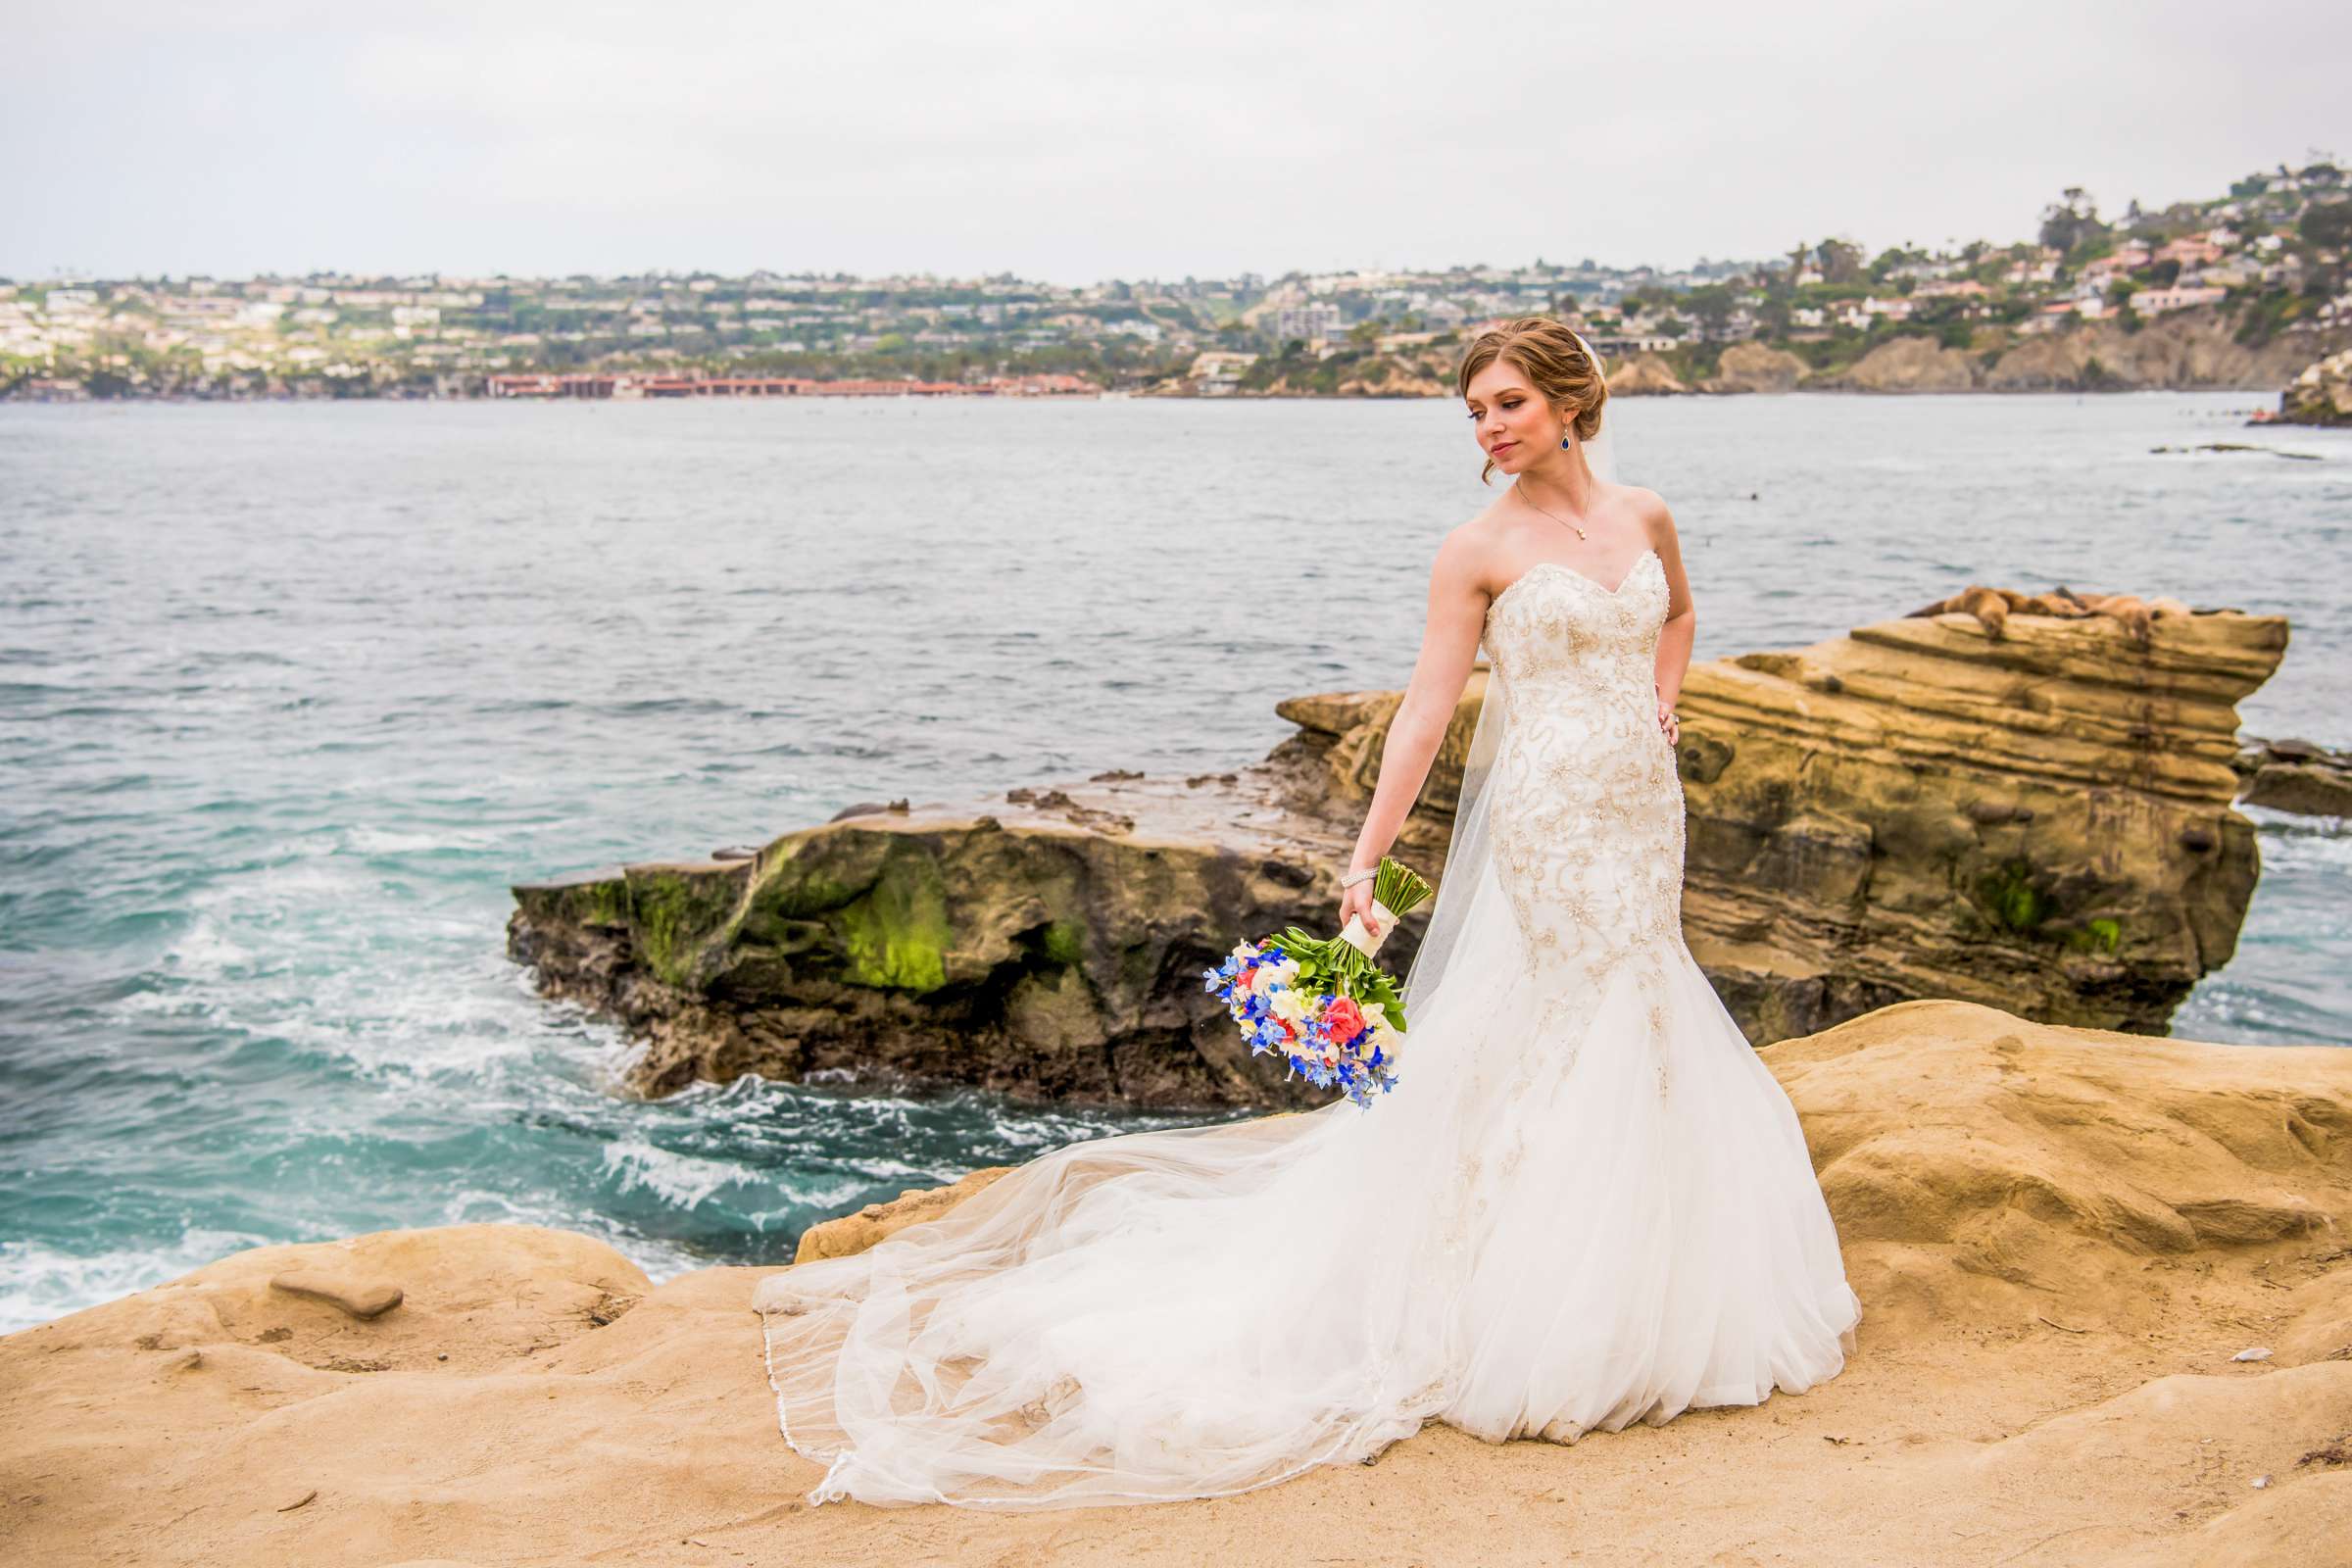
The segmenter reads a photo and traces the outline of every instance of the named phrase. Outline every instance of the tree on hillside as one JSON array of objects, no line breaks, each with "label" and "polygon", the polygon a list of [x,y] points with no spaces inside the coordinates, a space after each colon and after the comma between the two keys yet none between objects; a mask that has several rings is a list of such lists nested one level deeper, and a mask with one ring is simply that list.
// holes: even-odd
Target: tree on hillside
[{"label": "tree on hillside", "polygon": [[2095,202],[2082,187],[2068,187],[2062,194],[2062,199],[2044,209],[2038,237],[2041,244],[2071,257],[2081,248],[2106,237],[2111,230],[2098,219]]},{"label": "tree on hillside", "polygon": [[2336,200],[2326,202],[2315,202],[2306,208],[2297,224],[2298,235],[2317,252],[2331,252],[2334,258],[2332,265],[2321,263],[2316,253],[2312,258],[2315,267],[2314,277],[2327,277],[2326,291],[2330,294],[2340,289],[2346,272],[2347,252],[2352,250],[2352,200]]},{"label": "tree on hillside", "polygon": [[2303,239],[2317,246],[2339,248],[2352,244],[2352,200],[2338,200],[2322,203],[2315,202],[2305,210],[2297,223],[2297,231]]},{"label": "tree on hillside", "polygon": [[1834,238],[1822,242],[1816,249],[1815,256],[1826,282],[1833,284],[1859,282],[1866,277],[1861,248],[1851,241]]},{"label": "tree on hillside", "polygon": [[1711,340],[1721,336],[1737,304],[1732,289],[1720,284],[1708,284],[1688,291],[1682,302],[1683,308],[1699,320],[1702,338]]}]

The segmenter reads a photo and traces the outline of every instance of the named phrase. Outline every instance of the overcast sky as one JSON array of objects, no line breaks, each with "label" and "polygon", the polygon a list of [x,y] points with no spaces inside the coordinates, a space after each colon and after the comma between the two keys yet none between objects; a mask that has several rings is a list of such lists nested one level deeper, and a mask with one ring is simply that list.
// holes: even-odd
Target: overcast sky
[{"label": "overcast sky", "polygon": [[1260,4],[1007,0],[622,4],[406,0],[380,5],[0,1],[0,275],[364,271],[545,274],[653,270],[1010,272],[1063,282],[1338,268],[1581,260],[1679,268],[1702,256],[1755,258],[1839,232],[1866,246],[2030,237],[2043,203],[2081,183],[2108,210],[2220,193],[2230,179],[2321,148],[2352,155],[2352,6],[2331,3],[1726,4]]}]

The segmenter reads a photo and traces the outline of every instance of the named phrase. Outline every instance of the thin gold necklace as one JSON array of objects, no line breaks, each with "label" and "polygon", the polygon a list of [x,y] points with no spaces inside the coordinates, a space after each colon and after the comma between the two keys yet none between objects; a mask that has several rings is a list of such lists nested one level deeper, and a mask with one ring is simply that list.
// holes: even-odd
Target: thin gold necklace
[{"label": "thin gold necklace", "polygon": [[1561,517],[1537,504],[1521,490],[1519,485],[1515,481],[1512,489],[1514,494],[1519,494],[1522,501],[1556,522],[1560,522],[1576,531],[1581,541],[1587,540],[1588,536],[1584,527],[1573,521]]}]

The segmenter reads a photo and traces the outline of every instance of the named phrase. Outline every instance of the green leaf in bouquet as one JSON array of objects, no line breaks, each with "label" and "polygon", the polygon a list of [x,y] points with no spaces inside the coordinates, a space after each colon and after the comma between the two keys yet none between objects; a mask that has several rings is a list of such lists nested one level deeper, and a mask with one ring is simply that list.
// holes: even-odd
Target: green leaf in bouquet
[{"label": "green leaf in bouquet", "polygon": [[1407,1032],[1402,1002],[1393,978],[1384,972],[1376,970],[1356,999],[1360,1002],[1370,1002],[1382,1004],[1389,1023],[1400,1034]]}]

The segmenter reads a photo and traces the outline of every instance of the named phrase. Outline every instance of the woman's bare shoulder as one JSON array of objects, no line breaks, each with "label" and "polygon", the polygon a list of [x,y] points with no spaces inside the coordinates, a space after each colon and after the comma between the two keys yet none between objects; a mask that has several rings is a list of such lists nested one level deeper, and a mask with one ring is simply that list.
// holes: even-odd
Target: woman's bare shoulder
[{"label": "woman's bare shoulder", "polygon": [[1621,502],[1631,513],[1653,543],[1662,546],[1674,537],[1674,521],[1666,501],[1654,490],[1642,486],[1623,485],[1617,487]]},{"label": "woman's bare shoulder", "polygon": [[1479,585],[1486,581],[1497,557],[1497,542],[1502,526],[1496,515],[1496,508],[1491,508],[1454,526],[1440,543],[1435,565],[1438,574]]}]

